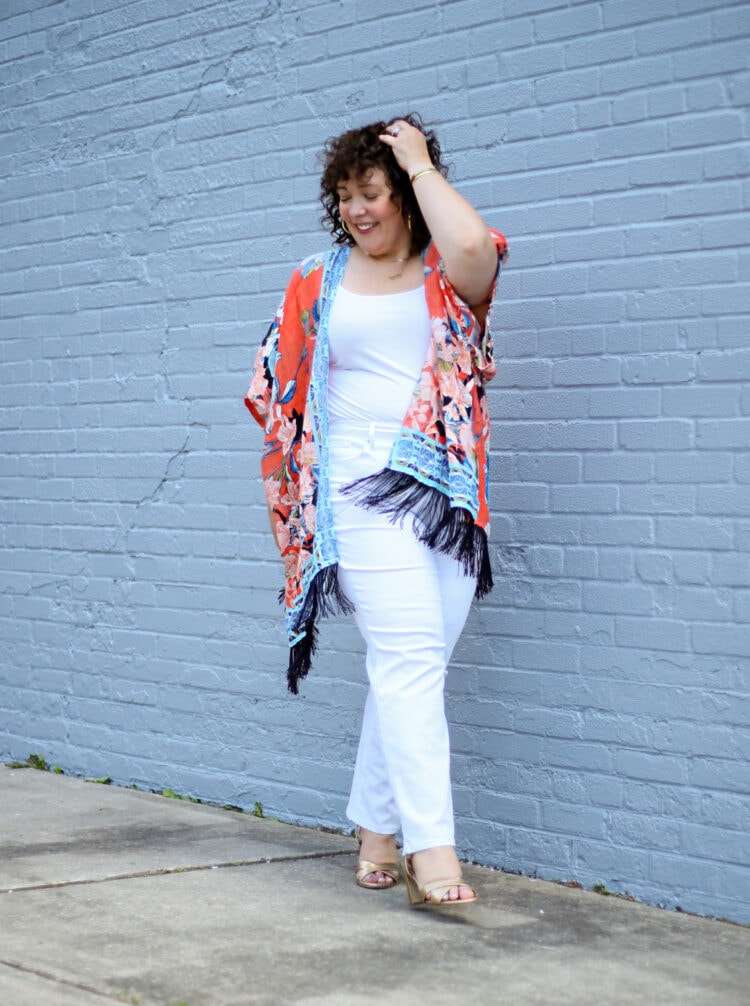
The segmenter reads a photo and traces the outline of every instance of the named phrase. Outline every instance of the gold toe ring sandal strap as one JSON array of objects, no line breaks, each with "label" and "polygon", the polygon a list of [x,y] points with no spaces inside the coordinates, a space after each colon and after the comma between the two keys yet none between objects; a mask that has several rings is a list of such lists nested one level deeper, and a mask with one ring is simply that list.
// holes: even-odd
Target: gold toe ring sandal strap
[{"label": "gold toe ring sandal strap", "polygon": [[[427,882],[424,886],[420,888],[421,892],[427,900],[436,903],[442,902],[444,897],[451,888],[458,888],[462,886],[468,886],[461,877],[455,877]],[[459,899],[462,900],[471,900],[469,899]]]},{"label": "gold toe ring sandal strap", "polygon": [[[369,888],[378,888],[391,887],[399,881],[400,877],[399,867],[397,863],[376,863],[364,860],[359,860],[357,869],[355,875],[357,883],[361,886]],[[380,882],[364,883],[365,877],[375,873],[382,873],[391,879],[391,883],[385,882]]]}]

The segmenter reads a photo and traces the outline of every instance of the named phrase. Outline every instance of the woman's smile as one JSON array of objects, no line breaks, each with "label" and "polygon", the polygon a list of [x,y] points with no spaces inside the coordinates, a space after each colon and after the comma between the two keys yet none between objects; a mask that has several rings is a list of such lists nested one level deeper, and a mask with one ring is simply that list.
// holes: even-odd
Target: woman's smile
[{"label": "woman's smile", "polygon": [[410,233],[403,217],[399,203],[393,199],[393,192],[382,169],[375,168],[358,177],[351,175],[338,185],[339,211],[342,221],[349,229],[356,244],[369,255],[375,257],[408,255],[410,244]]}]

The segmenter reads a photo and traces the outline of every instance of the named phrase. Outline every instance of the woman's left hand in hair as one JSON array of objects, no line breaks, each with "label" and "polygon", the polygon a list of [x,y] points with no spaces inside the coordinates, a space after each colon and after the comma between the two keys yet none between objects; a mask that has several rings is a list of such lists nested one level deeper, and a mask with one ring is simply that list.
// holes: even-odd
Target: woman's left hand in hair
[{"label": "woman's left hand in hair", "polygon": [[388,124],[386,132],[379,137],[382,142],[391,147],[396,160],[400,167],[410,176],[420,170],[433,167],[428,150],[426,137],[421,130],[404,120],[398,119]]}]

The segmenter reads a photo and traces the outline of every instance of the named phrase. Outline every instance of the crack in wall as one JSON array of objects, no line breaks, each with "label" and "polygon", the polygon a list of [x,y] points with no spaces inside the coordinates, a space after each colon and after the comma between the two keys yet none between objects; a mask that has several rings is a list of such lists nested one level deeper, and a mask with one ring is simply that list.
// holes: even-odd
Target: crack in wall
[{"label": "crack in wall", "polygon": [[[166,464],[165,471],[155,488],[148,494],[143,497],[135,506],[136,515],[140,508],[148,503],[153,503],[157,502],[167,484],[170,480],[172,466],[180,458],[184,459],[189,452],[188,446],[190,438],[190,429],[188,429],[185,439],[181,447],[169,457]],[[185,467],[184,460],[179,473],[178,479],[184,476]]]}]

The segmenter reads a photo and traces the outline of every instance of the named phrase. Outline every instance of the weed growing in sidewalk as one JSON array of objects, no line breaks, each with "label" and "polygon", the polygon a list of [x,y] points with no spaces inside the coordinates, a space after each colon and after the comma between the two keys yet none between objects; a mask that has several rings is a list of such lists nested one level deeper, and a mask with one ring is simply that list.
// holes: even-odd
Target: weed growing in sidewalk
[{"label": "weed growing in sidewalk", "polygon": [[17,761],[13,761],[5,763],[6,767],[15,769],[24,768],[33,768],[42,771],[50,771],[56,774],[64,774],[64,770],[58,765],[50,766],[43,756],[39,754],[30,754],[27,758],[25,762]]}]

